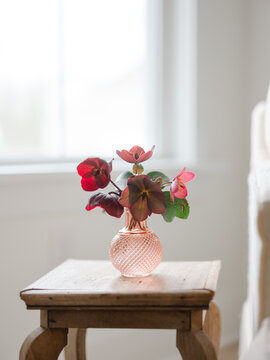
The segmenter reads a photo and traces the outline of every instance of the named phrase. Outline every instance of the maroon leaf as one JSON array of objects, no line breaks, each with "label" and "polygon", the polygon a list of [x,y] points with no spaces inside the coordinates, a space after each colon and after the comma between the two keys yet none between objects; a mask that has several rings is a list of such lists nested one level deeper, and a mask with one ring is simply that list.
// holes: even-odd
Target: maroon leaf
[{"label": "maroon leaf", "polygon": [[86,205],[86,210],[89,211],[95,208],[96,207],[100,207],[104,209],[109,215],[119,218],[122,216],[124,210],[123,206],[119,203],[119,196],[115,194],[108,194],[98,193],[91,196],[91,197],[87,206]]}]

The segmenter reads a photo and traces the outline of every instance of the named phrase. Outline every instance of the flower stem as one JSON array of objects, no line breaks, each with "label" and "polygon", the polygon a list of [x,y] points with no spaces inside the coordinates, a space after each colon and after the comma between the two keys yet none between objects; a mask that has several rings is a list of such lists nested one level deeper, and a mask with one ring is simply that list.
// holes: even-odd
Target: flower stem
[{"label": "flower stem", "polygon": [[170,181],[168,182],[166,182],[162,184],[162,186],[173,183]]},{"label": "flower stem", "polygon": [[122,191],[110,178],[110,182],[120,191],[121,194],[122,192]]},{"label": "flower stem", "polygon": [[113,191],[112,191],[107,194],[114,194],[118,196],[119,196],[119,193],[117,193]]}]

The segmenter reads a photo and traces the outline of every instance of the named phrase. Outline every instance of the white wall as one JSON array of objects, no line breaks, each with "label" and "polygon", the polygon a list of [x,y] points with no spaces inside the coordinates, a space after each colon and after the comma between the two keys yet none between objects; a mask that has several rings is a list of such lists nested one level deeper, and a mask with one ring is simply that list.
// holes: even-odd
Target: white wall
[{"label": "white wall", "polygon": [[[97,259],[107,259],[110,241],[119,228],[123,226],[123,219],[118,220],[102,214],[98,208],[90,214],[83,210],[89,195],[80,189],[80,178],[75,174],[50,175],[1,176],[0,196],[4,205],[0,210],[1,246],[1,284],[3,296],[1,300],[1,316],[4,333],[1,337],[3,341],[0,352],[3,359],[16,358],[20,344],[28,333],[38,325],[38,314],[34,311],[26,311],[23,303],[18,296],[19,291],[67,257]],[[186,221],[176,221],[171,224],[166,224],[160,216],[153,216],[149,221],[149,225],[161,238],[164,249],[164,260],[179,260],[222,259],[223,266],[216,300],[221,307],[224,317],[223,328],[226,341],[236,340],[238,330],[238,316],[243,298],[244,286],[241,286],[243,275],[241,271],[235,275],[232,282],[231,269],[236,269],[239,263],[237,239],[243,239],[242,229],[238,223],[237,216],[238,206],[231,210],[232,203],[228,200],[228,175],[230,169],[217,167],[214,171],[210,169],[195,169],[197,180],[189,184],[191,211],[190,219]],[[139,331],[96,331],[91,331],[93,359],[101,359],[112,351],[122,359],[126,358],[119,350],[117,344],[121,343],[124,335],[126,349],[133,349],[129,359],[135,359],[139,352],[143,353],[145,347],[149,350],[155,345],[156,349],[151,356],[144,356],[150,359],[178,358],[175,346],[175,333],[171,331],[145,331],[141,336]],[[171,178],[179,169],[166,171]],[[137,349],[138,336],[142,345]],[[107,347],[101,346],[103,338]],[[14,339],[14,345],[10,347],[11,339]]]},{"label": "white wall", "polygon": [[[205,0],[198,3],[198,164],[192,168],[196,174],[196,179],[189,184],[191,212],[189,220],[167,224],[158,216],[153,216],[148,223],[161,238],[164,249],[164,260],[196,260],[221,259],[223,264],[216,299],[223,314],[223,342],[227,343],[237,339],[241,306],[246,293],[247,241],[247,195],[246,178],[248,171],[249,145],[249,114],[256,100],[263,99],[270,76],[268,67],[270,51],[262,45],[268,41],[269,28],[267,16],[270,10],[268,1],[221,0]],[[37,311],[26,311],[23,303],[19,298],[19,291],[67,257],[97,259],[106,259],[111,239],[124,222],[102,214],[96,209],[90,214],[83,210],[88,194],[80,189],[78,176],[74,173],[0,176],[0,224],[1,240],[0,244],[1,324],[1,338],[0,359],[17,359],[20,345],[27,334],[38,325],[39,317]],[[179,358],[175,345],[175,335],[173,331],[155,331],[89,330],[88,346],[93,360],[107,357],[132,360],[137,358],[159,360]],[[178,166],[173,166],[166,172],[171,176],[175,175],[182,165],[180,161]],[[112,149],[117,148],[117,144],[112,144]],[[151,168],[151,160],[147,166]],[[160,162],[160,169],[164,169]]]}]

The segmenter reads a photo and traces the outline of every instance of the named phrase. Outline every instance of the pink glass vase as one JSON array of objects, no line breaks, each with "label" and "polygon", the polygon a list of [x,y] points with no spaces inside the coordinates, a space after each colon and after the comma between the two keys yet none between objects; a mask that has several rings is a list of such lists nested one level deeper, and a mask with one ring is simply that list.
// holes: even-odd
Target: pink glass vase
[{"label": "pink glass vase", "polygon": [[147,276],[157,267],[161,260],[162,256],[162,246],[159,238],[147,226],[146,220],[139,222],[134,219],[129,209],[126,209],[126,216],[125,227],[119,231],[117,235],[113,238],[110,249],[110,255],[111,261],[115,268],[120,271],[123,276],[132,277],[138,277]]}]

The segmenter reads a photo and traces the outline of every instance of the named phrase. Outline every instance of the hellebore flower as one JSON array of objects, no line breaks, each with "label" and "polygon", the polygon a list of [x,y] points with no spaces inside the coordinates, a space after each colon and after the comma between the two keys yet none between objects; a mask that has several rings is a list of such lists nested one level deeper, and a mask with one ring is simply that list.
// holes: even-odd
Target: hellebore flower
[{"label": "hellebore flower", "polygon": [[174,197],[176,197],[182,199],[186,197],[188,193],[187,192],[187,187],[186,189],[185,183],[190,181],[195,177],[194,173],[190,172],[185,172],[186,168],[185,168],[174,178],[170,187],[170,196],[173,203],[174,203]]},{"label": "hellebore flower", "polygon": [[129,162],[130,163],[136,163],[134,164],[140,163],[147,160],[152,156],[155,146],[155,144],[152,148],[152,149],[147,152],[144,151],[144,149],[137,145],[134,145],[129,151],[125,150],[119,151],[120,150],[116,150],[116,152],[119,156],[121,158],[125,161]]},{"label": "hellebore flower", "polygon": [[153,182],[148,176],[144,175],[140,175],[135,177],[129,178],[127,186],[122,193],[119,202],[123,206],[129,208],[135,220],[140,221],[144,220],[153,213],[162,214],[166,211],[165,202],[165,196],[161,189],[160,183]]},{"label": "hellebore flower", "polygon": [[91,197],[87,206],[86,205],[86,210],[89,211],[95,208],[96,207],[100,207],[104,209],[108,214],[117,218],[119,218],[122,216],[124,209],[122,205],[121,206],[118,200],[119,200],[119,196],[115,194],[108,194],[98,193],[91,196]]},{"label": "hellebore flower", "polygon": [[110,180],[110,173],[112,170],[112,161],[109,163],[99,158],[89,158],[84,161],[78,165],[77,169],[78,175],[82,176],[81,183],[83,190],[88,191],[94,191],[100,188],[103,188],[107,186]]}]

